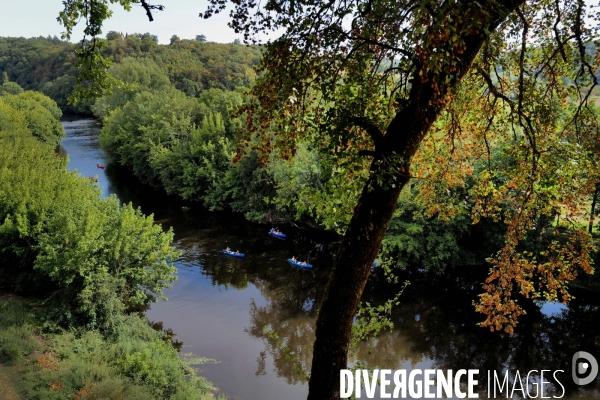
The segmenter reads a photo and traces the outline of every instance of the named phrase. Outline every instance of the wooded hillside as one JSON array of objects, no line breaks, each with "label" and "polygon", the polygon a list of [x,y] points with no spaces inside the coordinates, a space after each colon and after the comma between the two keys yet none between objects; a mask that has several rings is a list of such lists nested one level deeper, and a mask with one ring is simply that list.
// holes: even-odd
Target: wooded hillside
[{"label": "wooded hillside", "polygon": [[[151,59],[164,71],[173,85],[191,97],[198,96],[202,90],[213,88],[232,90],[240,86],[248,86],[254,79],[256,75],[254,71],[260,59],[260,48],[234,44],[223,44],[175,38],[170,45],[160,45],[155,42],[156,37],[149,34],[122,34],[109,31],[106,46],[102,53],[116,63],[127,57]],[[90,102],[81,102],[76,106],[68,105],[68,97],[73,89],[77,72],[73,66],[76,60],[76,45],[56,38],[5,38],[0,38],[0,72],[6,72],[10,81],[14,81],[27,90],[35,90],[40,91],[54,99],[63,111],[90,113]]]}]

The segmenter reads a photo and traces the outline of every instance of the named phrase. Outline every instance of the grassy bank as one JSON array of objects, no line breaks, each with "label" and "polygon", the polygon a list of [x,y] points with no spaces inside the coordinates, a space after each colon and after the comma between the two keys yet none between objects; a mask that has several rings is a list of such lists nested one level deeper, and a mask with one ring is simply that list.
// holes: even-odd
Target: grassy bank
[{"label": "grassy bank", "polygon": [[[35,303],[21,298],[3,295],[0,300],[0,398],[5,399],[206,399],[214,399],[211,392],[214,388],[209,382],[197,376],[189,364],[181,359],[169,340],[165,340],[164,334],[151,328],[146,321],[136,315],[123,316],[110,334],[102,334],[97,331],[73,330],[63,330],[45,322],[43,309],[39,309]],[[207,360],[196,360],[190,362],[197,363]]]}]

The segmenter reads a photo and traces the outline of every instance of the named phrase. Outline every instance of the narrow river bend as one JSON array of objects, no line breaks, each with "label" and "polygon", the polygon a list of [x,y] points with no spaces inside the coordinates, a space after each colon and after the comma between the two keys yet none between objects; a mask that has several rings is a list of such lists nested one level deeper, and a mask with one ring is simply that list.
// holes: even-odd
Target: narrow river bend
[{"label": "narrow river bend", "polygon": [[[306,234],[286,226],[290,239],[283,241],[268,236],[268,227],[249,223],[239,216],[223,213],[212,213],[179,201],[140,185],[126,172],[110,164],[99,143],[100,126],[97,121],[88,119],[65,119],[63,123],[68,136],[62,141],[61,152],[69,156],[69,167],[88,177],[96,176],[105,196],[114,194],[123,202],[132,202],[166,228],[174,227],[175,245],[183,254],[176,263],[178,279],[165,293],[169,300],[153,304],[147,315],[151,321],[162,321],[165,328],[173,330],[184,346],[182,351],[218,360],[218,364],[206,364],[199,367],[200,373],[233,400],[306,399],[307,385],[297,374],[298,366],[309,370],[317,309],[328,275],[335,244],[325,235],[308,238]],[[600,357],[600,308],[597,294],[581,293],[569,306],[546,304],[540,307],[532,303],[514,336],[490,332],[475,326],[482,318],[474,312],[471,302],[481,291],[482,276],[453,275],[433,276],[414,271],[402,277],[411,281],[393,315],[395,329],[382,335],[374,342],[360,347],[357,352],[359,360],[374,368],[400,369],[480,369],[479,381],[484,381],[488,370],[506,371],[565,370],[559,377],[567,392],[563,398],[599,398],[599,380],[582,388],[571,381],[571,357],[577,351],[583,350]],[[379,294],[390,289],[376,272],[369,283],[365,297],[377,303]],[[315,266],[312,272],[293,268],[285,260],[293,255],[308,260]],[[276,333],[297,357],[297,361],[290,361],[270,332]],[[244,260],[228,258],[220,252],[226,246],[247,254]],[[96,164],[107,165],[105,169],[98,169]]]}]

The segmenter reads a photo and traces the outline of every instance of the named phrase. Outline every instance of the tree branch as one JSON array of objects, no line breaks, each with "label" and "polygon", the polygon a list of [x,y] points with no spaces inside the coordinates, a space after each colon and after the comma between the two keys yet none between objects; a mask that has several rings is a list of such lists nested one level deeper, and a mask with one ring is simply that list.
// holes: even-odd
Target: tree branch
[{"label": "tree branch", "polygon": [[[351,117],[349,120],[355,125],[364,129],[371,137],[374,143],[375,147],[375,153],[380,153],[383,142],[384,136],[380,129],[371,121],[366,117]],[[366,155],[365,151],[361,151]],[[361,154],[361,152],[358,153]]]},{"label": "tree branch", "polygon": [[503,100],[509,105],[511,109],[515,108],[512,100],[498,90],[493,83],[491,77],[485,72],[481,66],[477,65],[476,68],[477,72],[481,75],[486,82],[488,89],[494,96]]},{"label": "tree branch", "polygon": [[150,22],[154,21],[153,16],[151,10],[156,9],[160,11],[164,10],[165,7],[162,5],[154,5],[148,4],[145,0],[141,0],[141,4],[142,6],[145,10]]}]

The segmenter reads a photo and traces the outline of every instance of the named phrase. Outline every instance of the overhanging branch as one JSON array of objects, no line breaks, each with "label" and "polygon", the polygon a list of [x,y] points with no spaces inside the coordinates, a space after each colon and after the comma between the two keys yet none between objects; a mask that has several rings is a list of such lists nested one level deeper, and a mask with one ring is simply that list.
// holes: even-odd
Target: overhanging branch
[{"label": "overhanging branch", "polygon": [[156,10],[163,11],[165,7],[162,5],[154,5],[148,4],[145,0],[141,0],[141,4],[142,6],[145,10],[150,22],[154,21],[153,16],[151,10]]},{"label": "overhanging branch", "polygon": [[372,139],[375,147],[375,152],[363,150],[358,153],[361,155],[374,155],[382,150],[381,147],[384,139],[383,134],[379,128],[371,121],[365,117],[351,117],[350,120],[353,124],[364,129],[368,133]]}]

